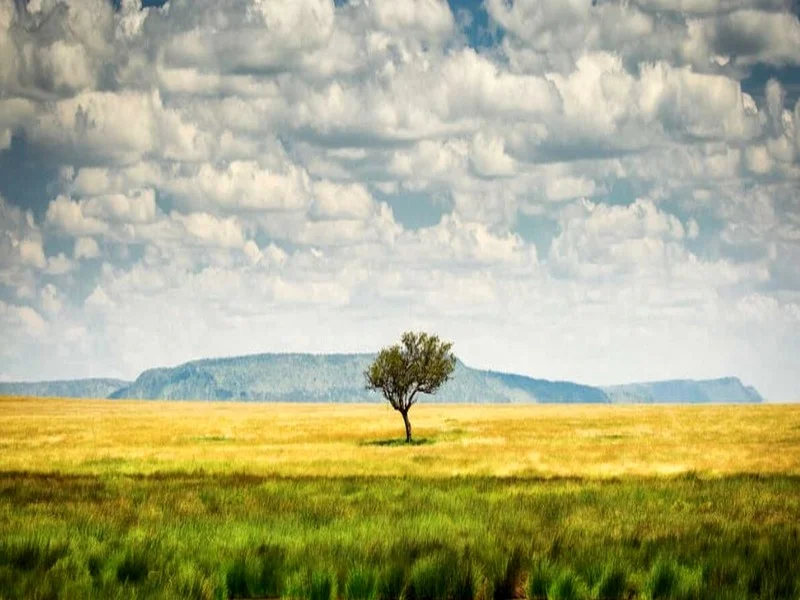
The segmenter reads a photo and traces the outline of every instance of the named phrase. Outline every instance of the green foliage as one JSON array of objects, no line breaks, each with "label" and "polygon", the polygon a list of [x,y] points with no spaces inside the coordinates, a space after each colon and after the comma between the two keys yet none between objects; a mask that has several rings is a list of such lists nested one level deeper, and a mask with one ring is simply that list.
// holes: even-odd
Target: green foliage
[{"label": "green foliage", "polygon": [[93,580],[86,566],[77,555],[71,554],[59,559],[47,573],[43,582],[43,590],[47,589],[49,593],[41,596],[49,595],[64,598],[84,598],[92,596]]},{"label": "green foliage", "polygon": [[377,578],[374,570],[370,568],[357,567],[349,572],[345,585],[344,594],[345,600],[375,600],[377,592]]},{"label": "green foliage", "polygon": [[286,600],[308,600],[310,597],[310,575],[306,572],[295,572],[288,578],[284,592],[281,597]]},{"label": "green foliage", "polygon": [[382,570],[378,581],[377,592],[377,596],[378,600],[397,600],[401,598],[405,586],[406,574],[406,570],[402,565],[396,564],[392,564]]},{"label": "green foliage", "polygon": [[528,575],[526,587],[526,597],[530,600],[546,600],[547,596],[548,590],[555,576],[555,569],[548,559],[542,559],[534,562]]},{"label": "green foliage", "polygon": [[662,557],[658,559],[652,568],[647,584],[647,590],[652,600],[662,599],[679,600],[699,600],[703,597],[702,588],[702,576],[699,571],[683,567],[674,560]]},{"label": "green foliage", "polygon": [[625,569],[620,565],[615,562],[608,565],[604,569],[596,586],[595,593],[595,597],[599,600],[620,600],[626,597],[628,590],[628,578]]},{"label": "green foliage", "polygon": [[[800,542],[800,477],[665,478],[612,481],[473,478],[431,479],[378,477],[330,478],[285,478],[166,473],[148,477],[119,475],[104,477],[46,476],[0,473],[0,594],[5,600],[44,597],[114,598],[289,598],[307,600],[405,600],[473,598],[479,600],[519,597],[523,581],[527,598],[586,598],[590,586],[593,598],[797,598],[800,575],[796,568]],[[201,498],[215,496],[213,508]],[[539,557],[531,564],[518,558]]]},{"label": "green foliage", "polygon": [[0,565],[7,565],[15,569],[23,571],[32,571],[38,569],[49,570],[68,550],[68,546],[62,542],[56,542],[46,537],[32,533],[21,539],[0,542]]},{"label": "green foliage", "polygon": [[759,542],[754,556],[748,561],[746,579],[747,590],[750,595],[760,598],[791,598],[800,596],[800,584],[798,558],[793,540],[783,538],[778,540],[772,539],[763,539]]},{"label": "green foliage", "polygon": [[409,410],[418,400],[418,394],[434,394],[451,376],[455,368],[457,360],[451,352],[452,343],[439,341],[438,336],[425,333],[405,332],[402,337],[401,343],[382,349],[364,373],[367,390],[380,391],[393,408],[401,413],[405,422],[407,443],[412,441],[411,428],[407,415]]},{"label": "green foliage", "polygon": [[678,573],[676,567],[671,561],[659,560],[653,567],[648,582],[648,590],[652,600],[657,600],[663,598],[671,598],[677,590],[678,582]]},{"label": "green foliage", "polygon": [[[316,571],[305,570],[294,573],[288,580],[282,597],[288,600],[336,600],[337,596],[336,575],[324,568]],[[269,594],[260,593],[251,594],[247,597],[276,597]]]},{"label": "green foliage", "polygon": [[441,342],[437,336],[424,333],[405,332],[402,337],[401,343],[382,349],[364,373],[368,389],[382,392],[384,396],[396,410],[406,411],[416,402],[418,393],[433,394],[450,378],[456,364],[456,357],[451,353],[452,343]]},{"label": "green foliage", "polygon": [[438,552],[438,553],[421,558],[412,567],[404,596],[405,600],[437,600],[455,598],[472,597],[472,591],[471,570],[466,565],[460,565],[453,554],[449,552]]},{"label": "green foliage", "polygon": [[335,600],[336,596],[336,576],[326,570],[321,572],[314,572],[311,577],[309,593],[309,600]]},{"label": "green foliage", "polygon": [[279,597],[282,591],[284,574],[285,553],[282,548],[272,545],[263,544],[254,549],[248,549],[237,556],[228,569],[226,577],[226,583],[228,591],[231,596],[240,598],[264,596],[271,597]]},{"label": "green foliage", "polygon": [[583,600],[588,598],[588,592],[585,584],[576,573],[569,569],[563,569],[548,587],[547,600]]},{"label": "green foliage", "polygon": [[516,597],[517,588],[522,578],[522,556],[520,550],[515,548],[508,552],[501,553],[499,560],[495,559],[489,573],[489,582],[491,593],[492,600],[506,600]]},{"label": "green foliage", "polygon": [[117,580],[121,583],[140,583],[148,576],[149,570],[148,557],[145,550],[141,548],[130,548],[125,553],[121,561],[118,565],[116,571]]}]

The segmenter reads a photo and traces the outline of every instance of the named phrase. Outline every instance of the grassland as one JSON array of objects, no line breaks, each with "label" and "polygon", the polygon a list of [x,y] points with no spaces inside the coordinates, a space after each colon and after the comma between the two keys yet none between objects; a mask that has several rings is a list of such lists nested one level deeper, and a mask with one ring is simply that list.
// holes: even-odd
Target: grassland
[{"label": "grassland", "polygon": [[605,406],[581,405],[471,406],[417,405],[410,414],[416,439],[427,442],[407,449],[381,443],[403,438],[403,420],[388,405],[266,404],[0,399],[0,471],[63,472],[73,474],[146,474],[163,471],[194,471],[291,476],[403,476],[440,477],[458,475],[540,477],[607,477],[667,475],[695,472],[707,475],[752,474],[800,475],[800,405],[682,406]]},{"label": "grassland", "polygon": [[614,407],[554,406],[485,407],[417,406],[412,413],[416,437],[426,442],[411,448],[384,443],[402,436],[402,421],[386,406],[263,405],[4,399],[0,401],[0,598],[67,597],[273,597],[347,600],[466,598],[799,598],[800,587],[800,406]]}]

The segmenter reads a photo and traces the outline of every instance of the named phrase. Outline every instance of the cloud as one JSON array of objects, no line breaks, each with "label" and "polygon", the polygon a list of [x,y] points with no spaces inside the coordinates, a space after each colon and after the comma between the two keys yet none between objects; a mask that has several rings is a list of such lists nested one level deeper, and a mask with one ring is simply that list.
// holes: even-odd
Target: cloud
[{"label": "cloud", "polygon": [[24,212],[14,205],[8,203],[4,197],[0,194],[0,264],[6,277],[12,277],[19,276],[20,270],[29,267],[43,269],[47,263],[47,258],[44,251],[41,231],[34,221],[31,211]]},{"label": "cloud", "polygon": [[512,175],[515,170],[514,160],[505,152],[504,139],[497,137],[488,137],[484,134],[480,133],[473,137],[470,158],[471,164],[480,175],[491,177],[492,176],[505,176]]},{"label": "cloud", "polygon": [[0,291],[2,335],[19,351],[0,355],[0,372],[21,376],[136,375],[141,368],[211,354],[272,350],[371,350],[411,327],[430,328],[455,341],[461,357],[474,364],[598,383],[657,377],[739,375],[778,398],[797,394],[798,381],[784,361],[798,353],[800,290],[800,105],[797,98],[799,20],[783,0],[680,1],[486,0],[486,33],[474,35],[479,15],[455,14],[443,0],[297,0],[176,1],[145,9],[136,0],[45,0],[0,5]]},{"label": "cloud", "polygon": [[546,0],[517,0],[511,3],[500,0],[487,0],[486,7],[490,19],[509,34],[502,45],[514,68],[531,72],[540,72],[545,70],[568,71],[585,51],[616,52],[626,64],[636,65],[665,58],[677,66],[689,66],[700,72],[726,72],[737,75],[757,63],[797,65],[800,60],[796,51],[800,27],[796,16],[782,0],[759,2],[661,2],[593,2]]},{"label": "cloud", "polygon": [[97,86],[102,66],[109,60],[113,51],[111,44],[113,17],[112,6],[102,0],[87,0],[79,7],[59,2],[48,2],[25,4],[6,3],[0,11],[0,51],[4,58],[4,66],[0,68],[0,84],[15,95],[43,98],[63,97]]},{"label": "cloud", "polygon": [[61,294],[57,287],[48,283],[42,289],[40,293],[40,301],[43,311],[50,315],[56,315],[61,311],[63,304],[61,297]]},{"label": "cloud", "polygon": [[[154,28],[168,27],[172,22],[191,24],[166,44],[165,57],[166,63],[181,66],[212,67],[233,73],[252,73],[280,71],[296,65],[306,53],[322,46],[331,37],[334,17],[334,8],[331,0],[269,1],[257,0],[253,2],[238,2],[224,11],[213,2],[172,2],[165,12],[152,14]],[[305,33],[301,36],[297,35],[298,30]]]},{"label": "cloud", "polygon": [[171,218],[182,226],[192,239],[204,244],[225,248],[243,248],[245,244],[245,237],[241,226],[235,217],[221,219],[207,213],[192,213],[188,215],[182,215],[178,213],[172,213]]},{"label": "cloud", "polygon": [[99,247],[96,241],[90,237],[80,237],[75,240],[73,255],[76,260],[99,258],[101,255]]},{"label": "cloud", "polygon": [[311,201],[311,181],[305,170],[284,159],[271,166],[262,167],[255,161],[233,161],[223,168],[203,163],[195,173],[177,176],[164,183],[165,188],[181,200],[184,206],[194,208],[265,211],[283,211],[304,210]]},{"label": "cloud", "polygon": [[38,338],[44,335],[47,331],[48,327],[46,322],[38,312],[30,306],[24,305],[13,305],[0,301],[0,322],[4,330],[20,330],[29,335]]},{"label": "cloud", "polygon": [[342,219],[365,220],[369,218],[375,209],[375,204],[369,192],[363,185],[355,184],[337,184],[326,181],[322,181],[315,184],[314,189],[314,202],[311,211],[315,217],[325,219]]},{"label": "cloud", "polygon": [[508,263],[525,267],[535,266],[537,262],[536,249],[525,245],[518,235],[510,233],[500,235],[493,233],[484,223],[474,222],[464,222],[456,215],[445,215],[437,226],[421,229],[409,241],[418,254],[431,257],[435,261],[451,261],[482,264],[499,263]]},{"label": "cloud", "polygon": [[52,148],[56,152],[71,156],[68,160],[74,164],[132,164],[155,153],[169,160],[199,161],[210,156],[215,144],[209,134],[183,119],[179,111],[164,106],[159,91],[147,93],[132,90],[123,92],[90,91],[56,102],[52,111],[40,114],[35,123],[30,126],[30,136],[35,143]]},{"label": "cloud", "polygon": [[437,0],[413,0],[403,3],[392,2],[391,0],[378,0],[369,5],[371,11],[377,25],[380,29],[393,32],[400,32],[412,30],[435,39],[445,37],[452,33],[454,26],[454,20],[447,3]]},{"label": "cloud", "polygon": [[80,236],[99,234],[108,231],[108,224],[97,218],[84,214],[83,208],[80,203],[72,200],[68,196],[60,195],[49,204],[46,215],[46,223],[51,226],[71,235]]},{"label": "cloud", "polygon": [[566,207],[562,213],[561,222],[562,231],[552,242],[549,259],[557,275],[589,280],[619,277],[648,281],[670,280],[672,285],[691,286],[712,284],[717,287],[766,281],[769,276],[766,266],[758,261],[738,264],[724,260],[704,261],[686,249],[684,241],[687,236],[686,227],[678,218],[659,209],[651,200],[639,199],[629,206],[608,206],[584,200]]}]

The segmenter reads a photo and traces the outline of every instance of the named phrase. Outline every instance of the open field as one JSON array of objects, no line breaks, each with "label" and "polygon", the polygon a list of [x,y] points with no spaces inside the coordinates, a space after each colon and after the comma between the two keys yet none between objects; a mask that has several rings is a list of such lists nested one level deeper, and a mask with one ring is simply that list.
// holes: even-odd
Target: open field
[{"label": "open field", "polygon": [[428,442],[411,448],[384,444],[402,436],[402,421],[384,406],[210,404],[0,399],[0,598],[215,597],[278,597],[316,600],[574,598],[800,598],[800,406],[620,407],[548,406],[478,407],[420,405],[411,412],[416,436]]},{"label": "open field", "polygon": [[460,406],[418,405],[410,412],[415,438],[432,442],[408,448],[386,447],[379,442],[403,438],[402,419],[387,405],[267,404],[0,399],[0,470],[92,474],[145,473],[172,470],[295,476],[325,476],[386,475],[436,477],[457,475],[606,477],[666,475],[693,472],[714,475],[749,473],[800,475],[800,405],[682,406],[612,406],[576,405]]}]

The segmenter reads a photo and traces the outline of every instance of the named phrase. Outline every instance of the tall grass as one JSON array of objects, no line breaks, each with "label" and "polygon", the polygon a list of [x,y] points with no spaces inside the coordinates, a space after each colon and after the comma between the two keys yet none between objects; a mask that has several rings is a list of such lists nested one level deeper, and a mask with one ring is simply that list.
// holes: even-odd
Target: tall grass
[{"label": "tall grass", "polygon": [[406,478],[264,478],[247,475],[223,476],[171,473],[151,477],[0,474],[0,598],[81,597],[291,598],[298,600],[403,600],[546,598],[796,598],[800,590],[800,479],[791,477],[680,478],[607,481],[478,478],[432,479]]},{"label": "tall grass", "polygon": [[399,436],[396,414],[382,406],[320,406],[0,400],[0,598],[284,598],[298,600],[488,600],[574,598],[794,598],[800,597],[800,408],[788,407],[467,407],[421,406],[415,409],[415,430],[428,443],[411,447],[385,442]]}]

